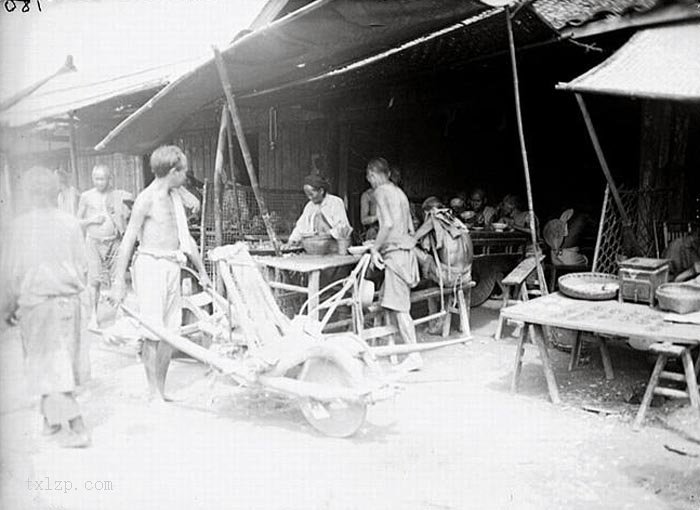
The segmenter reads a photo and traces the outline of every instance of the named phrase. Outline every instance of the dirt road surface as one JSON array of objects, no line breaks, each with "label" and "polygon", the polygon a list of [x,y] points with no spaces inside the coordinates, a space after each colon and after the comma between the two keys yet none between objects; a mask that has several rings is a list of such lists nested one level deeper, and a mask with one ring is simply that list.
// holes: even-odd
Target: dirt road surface
[{"label": "dirt road surface", "polygon": [[[469,343],[425,354],[426,368],[405,378],[403,394],[370,410],[367,423],[353,439],[333,439],[318,435],[303,419],[298,410],[282,402],[265,400],[227,385],[211,385],[204,366],[176,360],[169,374],[168,390],[178,401],[170,404],[149,404],[144,398],[145,376],[133,353],[108,350],[95,336],[92,351],[92,380],[78,397],[92,431],[93,447],[82,450],[63,450],[41,435],[36,405],[24,396],[21,365],[21,343],[15,330],[1,337],[1,382],[2,509],[92,509],[349,509],[569,509],[700,510],[700,422],[683,406],[652,408],[646,428],[635,434],[629,424],[637,405],[625,403],[630,389],[642,383],[650,371],[643,357],[628,350],[612,350],[618,376],[612,384],[605,381],[600,363],[593,354],[588,364],[568,374],[566,353],[553,352],[564,405],[551,405],[535,350],[528,345],[519,394],[509,392],[516,339],[493,340],[495,311],[484,306],[473,313],[474,337]],[[595,412],[583,411],[582,404],[589,404]]]}]

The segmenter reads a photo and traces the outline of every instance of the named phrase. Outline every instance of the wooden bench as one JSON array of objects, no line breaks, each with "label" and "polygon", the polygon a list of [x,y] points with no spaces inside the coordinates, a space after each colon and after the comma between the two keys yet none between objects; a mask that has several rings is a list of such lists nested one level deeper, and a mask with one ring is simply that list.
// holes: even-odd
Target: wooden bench
[{"label": "wooden bench", "polygon": [[[419,325],[437,319],[443,318],[442,331],[442,336],[447,337],[450,332],[453,314],[458,315],[460,320],[460,332],[469,337],[471,336],[469,317],[471,289],[476,285],[471,281],[465,283],[454,292],[452,288],[443,288],[443,295],[448,301],[444,310],[414,319],[414,325]],[[390,335],[397,332],[396,327],[392,325],[379,326],[382,317],[386,323],[387,312],[376,302],[367,308],[366,316],[375,316],[375,327],[363,331],[363,338],[369,340]],[[436,286],[411,292],[411,305],[433,299],[440,299],[440,288]]]},{"label": "wooden bench", "polygon": [[[537,268],[534,256],[529,256],[519,263],[500,283],[503,294],[501,310],[515,303],[529,300],[529,293],[526,286],[527,279],[535,272]],[[496,340],[501,340],[503,329],[506,320],[502,314],[500,314],[496,332],[494,336]],[[540,255],[538,260],[543,261],[546,256]],[[514,290],[514,299],[511,299],[511,291]],[[537,294],[541,295],[541,290],[535,290]]]}]

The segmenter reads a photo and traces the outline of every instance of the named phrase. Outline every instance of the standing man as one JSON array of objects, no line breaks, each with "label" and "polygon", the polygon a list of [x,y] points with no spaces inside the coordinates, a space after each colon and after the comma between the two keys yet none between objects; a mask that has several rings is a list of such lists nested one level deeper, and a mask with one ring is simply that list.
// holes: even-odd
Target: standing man
[{"label": "standing man", "polygon": [[86,245],[88,260],[88,281],[91,293],[93,312],[90,322],[89,327],[95,329],[99,328],[97,321],[97,310],[99,302],[100,288],[104,286],[109,287],[114,266],[114,262],[120,243],[125,231],[128,218],[129,210],[124,201],[133,199],[132,195],[126,191],[113,189],[111,182],[111,171],[106,165],[98,165],[93,168],[92,179],[94,187],[81,195],[79,203],[77,216],[86,232]]},{"label": "standing man", "polygon": [[59,180],[58,209],[73,216],[77,215],[78,204],[80,196],[79,191],[71,184],[71,172],[70,172],[62,168],[56,170]]},{"label": "standing man", "polygon": [[[377,268],[385,270],[385,276],[381,291],[380,305],[395,315],[400,335],[406,344],[417,344],[415,327],[410,314],[410,289],[416,286],[420,279],[417,259],[414,252],[415,242],[413,235],[414,231],[408,199],[404,192],[390,180],[390,168],[385,158],[374,158],[368,163],[366,177],[374,191],[379,228],[375,242],[371,249],[372,261]],[[400,366],[405,370],[421,370],[423,363],[420,353],[411,353]]]},{"label": "standing man", "polygon": [[[187,162],[185,154],[177,146],[161,146],[152,153],[150,160],[150,166],[155,176],[154,180],[137,198],[117,258],[113,291],[113,301],[122,302],[126,292],[125,275],[137,238],[140,243],[133,262],[133,279],[140,315],[151,324],[177,333],[181,324],[181,299],[180,270],[188,258],[199,273],[202,286],[208,286],[210,282],[196,245],[189,232],[185,210],[179,190],[186,180]],[[144,331],[141,353],[151,397],[157,392],[167,402],[164,392],[165,380],[172,352],[171,346],[150,332]]]},{"label": "standing man", "polygon": [[90,368],[87,359],[87,346],[81,337],[81,298],[85,290],[87,266],[82,232],[78,221],[72,216],[58,209],[59,178],[55,173],[43,167],[33,167],[23,177],[23,187],[28,211],[14,220],[7,239],[3,239],[2,262],[0,266],[0,327],[18,322],[22,340],[27,383],[31,393],[40,398],[40,411],[44,418],[44,434],[57,436],[64,447],[86,447],[91,443],[74,393],[77,385],[86,380]]},{"label": "standing man", "polygon": [[363,241],[374,240],[376,237],[378,229],[376,206],[374,198],[374,191],[371,187],[363,192],[360,198],[360,219],[364,230],[362,233],[362,237]]}]

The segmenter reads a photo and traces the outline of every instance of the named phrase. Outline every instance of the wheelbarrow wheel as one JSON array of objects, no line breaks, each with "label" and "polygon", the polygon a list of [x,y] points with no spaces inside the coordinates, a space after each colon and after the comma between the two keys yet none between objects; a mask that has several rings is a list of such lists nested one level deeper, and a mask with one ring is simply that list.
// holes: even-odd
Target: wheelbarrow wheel
[{"label": "wheelbarrow wheel", "polygon": [[[353,435],[364,423],[367,411],[367,404],[363,403],[343,401],[324,403],[311,399],[303,399],[300,404],[301,411],[308,423],[317,430],[327,436],[343,438]],[[309,360],[305,363],[299,376],[300,380],[334,386],[351,387],[346,374],[331,360],[314,358]]]},{"label": "wheelbarrow wheel", "polygon": [[471,307],[477,307],[484,303],[492,294],[496,285],[496,273],[488,267],[481,267],[474,265],[472,269],[472,278],[476,285],[471,289]]}]

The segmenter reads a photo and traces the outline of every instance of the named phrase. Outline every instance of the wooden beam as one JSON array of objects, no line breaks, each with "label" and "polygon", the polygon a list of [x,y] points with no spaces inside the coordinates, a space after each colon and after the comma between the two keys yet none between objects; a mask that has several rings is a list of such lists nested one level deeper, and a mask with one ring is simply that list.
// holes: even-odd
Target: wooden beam
[{"label": "wooden beam", "polygon": [[245,136],[239,113],[234,98],[232,89],[223,58],[219,50],[215,47],[213,47],[217,69],[227,101],[229,112],[233,121],[234,126],[254,194],[264,223],[269,237],[275,250],[276,255],[281,255],[280,244],[273,229],[268,210],[261,192],[250,152]]}]

